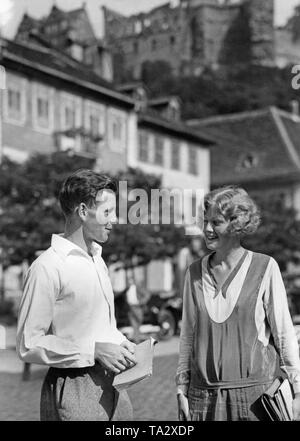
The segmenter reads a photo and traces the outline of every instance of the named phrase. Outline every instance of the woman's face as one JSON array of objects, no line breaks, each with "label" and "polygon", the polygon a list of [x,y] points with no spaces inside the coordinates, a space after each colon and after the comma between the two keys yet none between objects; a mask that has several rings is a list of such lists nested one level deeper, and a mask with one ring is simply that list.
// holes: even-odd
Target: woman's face
[{"label": "woman's face", "polygon": [[227,247],[233,240],[233,236],[228,233],[227,230],[229,223],[220,213],[215,206],[211,206],[206,212],[204,216],[204,235],[207,248],[215,251]]}]

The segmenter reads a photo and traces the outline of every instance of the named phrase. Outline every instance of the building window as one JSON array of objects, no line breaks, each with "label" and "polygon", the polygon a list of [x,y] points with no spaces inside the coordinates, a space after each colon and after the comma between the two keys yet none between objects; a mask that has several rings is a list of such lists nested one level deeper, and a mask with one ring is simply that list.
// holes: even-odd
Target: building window
[{"label": "building window", "polygon": [[49,116],[49,103],[47,99],[42,98],[38,98],[37,103],[37,111],[38,109],[37,115],[39,119],[41,119],[48,120]]},{"label": "building window", "polygon": [[144,133],[139,133],[139,158],[138,158],[140,161],[147,162],[149,161],[149,138],[148,134]]},{"label": "building window", "polygon": [[180,107],[177,101],[174,101],[172,100],[169,105],[168,108],[168,115],[169,119],[175,121],[179,121],[180,119]]},{"label": "building window", "polygon": [[68,129],[66,130],[75,128],[75,109],[70,107],[65,107],[65,128]]},{"label": "building window", "polygon": [[61,93],[61,113],[62,117],[61,124],[61,130],[68,130],[81,127],[82,126],[81,115],[81,99],[66,93]]},{"label": "building window", "polygon": [[105,117],[105,113],[104,106],[94,102],[90,101],[85,101],[85,110],[84,114],[85,122],[85,128],[90,134],[93,138],[104,137]]},{"label": "building window", "polygon": [[154,149],[155,147],[154,154],[154,162],[157,166],[158,165],[162,166],[164,162],[163,159],[164,159],[163,156],[164,148],[163,150],[164,145],[163,142],[163,138],[159,137],[156,137],[155,140],[155,144]]},{"label": "building window", "polygon": [[126,117],[124,113],[115,109],[110,109],[108,116],[109,120],[108,122],[109,126],[109,146],[112,151],[120,152],[125,149],[126,139]]},{"label": "building window", "polygon": [[177,170],[181,169],[180,168],[180,146],[179,142],[173,142],[171,148],[172,146],[171,157],[171,168]]},{"label": "building window", "polygon": [[13,123],[19,125],[23,125],[26,120],[26,88],[27,84],[25,79],[20,78],[10,75],[7,78],[7,88],[4,93],[4,116],[7,122]]},{"label": "building window", "polygon": [[115,117],[113,123],[112,122],[113,128],[113,136],[114,140],[120,141],[122,136],[122,122],[120,118],[119,117]]},{"label": "building window", "polygon": [[38,97],[37,100],[37,109],[36,120],[38,121],[38,125],[42,126],[43,127],[48,127],[49,125],[49,102],[46,98]]},{"label": "building window", "polygon": [[53,98],[54,90],[40,84],[33,84],[33,103],[32,107],[33,115],[33,128],[38,131],[49,133],[53,130],[54,126],[54,100]]},{"label": "building window", "polygon": [[13,90],[9,89],[8,92],[8,107],[10,111],[16,114],[20,113],[21,111],[21,92],[18,90]]},{"label": "building window", "polygon": [[151,50],[154,51],[157,49],[157,42],[154,38],[151,43]]},{"label": "building window", "polygon": [[95,115],[90,115],[90,127],[91,135],[94,137],[96,137],[100,135],[99,129],[100,123],[99,117]]},{"label": "building window", "polygon": [[196,148],[189,146],[188,149],[188,162],[188,170],[190,174],[196,175],[198,174],[197,165],[197,152]]}]

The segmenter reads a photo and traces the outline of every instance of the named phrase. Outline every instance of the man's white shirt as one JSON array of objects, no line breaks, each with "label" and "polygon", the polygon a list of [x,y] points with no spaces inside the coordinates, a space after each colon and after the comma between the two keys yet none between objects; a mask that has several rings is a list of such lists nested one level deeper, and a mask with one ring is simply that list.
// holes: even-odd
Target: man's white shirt
[{"label": "man's white shirt", "polygon": [[22,360],[29,363],[45,364],[57,367],[85,367],[95,365],[94,350],[96,342],[103,342],[120,344],[126,340],[125,336],[117,329],[115,317],[113,292],[106,265],[101,256],[102,247],[93,242],[92,257],[82,249],[60,235],[53,235],[50,247],[33,262],[26,275],[19,311],[17,337],[17,351]]}]

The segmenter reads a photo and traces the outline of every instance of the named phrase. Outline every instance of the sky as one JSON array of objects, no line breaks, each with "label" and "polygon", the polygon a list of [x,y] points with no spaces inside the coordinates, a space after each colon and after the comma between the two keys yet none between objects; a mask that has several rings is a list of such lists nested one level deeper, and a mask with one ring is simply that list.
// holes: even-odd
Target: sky
[{"label": "sky", "polygon": [[[13,38],[22,16],[25,11],[34,17],[39,18],[48,14],[53,4],[55,4],[59,7],[66,10],[74,9],[82,6],[83,0],[0,0],[0,23],[2,30],[2,34],[7,38]],[[166,3],[168,0],[86,0],[86,6],[96,33],[101,38],[103,29],[103,20],[101,10],[102,5],[106,6],[119,12],[128,15],[148,10],[159,5]],[[300,0],[275,0],[275,24],[280,25],[285,24],[286,20],[292,15],[294,7],[300,3]],[[9,14],[3,14],[1,20],[1,9],[10,4],[13,6]],[[175,4],[178,0],[169,0]],[[2,21],[6,22],[5,26]]]}]

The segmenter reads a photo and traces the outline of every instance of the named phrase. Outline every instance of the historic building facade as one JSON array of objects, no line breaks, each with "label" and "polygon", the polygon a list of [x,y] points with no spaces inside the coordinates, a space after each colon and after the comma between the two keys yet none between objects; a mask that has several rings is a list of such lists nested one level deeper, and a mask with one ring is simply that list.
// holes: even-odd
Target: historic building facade
[{"label": "historic building facade", "polygon": [[113,70],[111,54],[105,46],[103,41],[96,36],[92,26],[84,3],[82,7],[69,11],[65,11],[54,5],[48,15],[41,19],[36,19],[25,13],[19,25],[15,40],[21,43],[30,42],[36,45],[54,47],[67,54],[96,72],[100,76],[109,81],[113,79]]},{"label": "historic building facade", "polygon": [[91,70],[87,70],[82,64],[52,48],[40,47],[27,42],[23,43],[5,40],[3,44],[1,64],[6,68],[6,88],[3,92],[2,147],[2,154],[18,161],[25,160],[32,152],[49,153],[59,150],[69,150],[76,154],[96,159],[99,169],[116,171],[125,167],[127,163],[128,147],[136,137],[137,118],[134,101],[117,91],[109,84]]}]

